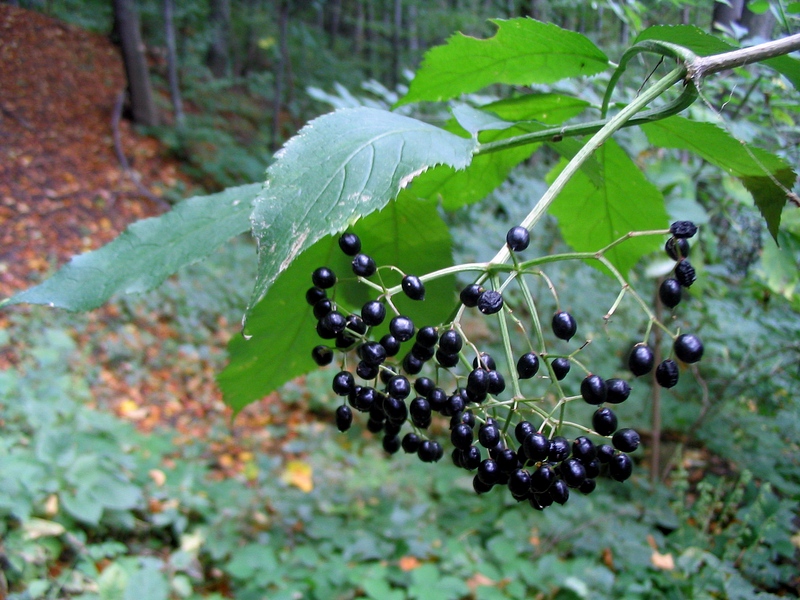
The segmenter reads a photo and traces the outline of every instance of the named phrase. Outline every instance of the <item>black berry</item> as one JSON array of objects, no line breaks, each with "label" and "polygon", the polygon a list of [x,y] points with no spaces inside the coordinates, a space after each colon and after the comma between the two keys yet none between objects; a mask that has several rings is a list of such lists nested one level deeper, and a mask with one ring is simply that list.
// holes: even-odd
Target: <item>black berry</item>
[{"label": "black berry", "polygon": [[346,233],[341,235],[338,241],[339,246],[343,253],[349,256],[355,256],[361,251],[361,242],[358,236],[352,233]]},{"label": "black berry", "polygon": [[402,279],[401,286],[404,293],[412,300],[423,300],[425,295],[425,287],[419,277],[412,275],[407,275]]},{"label": "black berry", "polygon": [[568,358],[565,358],[557,358],[552,361],[551,366],[554,374],[557,380],[563,380],[570,371],[571,364]]},{"label": "black berry", "polygon": [[352,261],[352,268],[355,275],[367,278],[375,274],[377,267],[375,261],[369,256],[365,254],[357,254]]},{"label": "black berry", "polygon": [[506,238],[506,242],[509,248],[513,251],[524,251],[529,245],[530,239],[530,235],[527,229],[521,226],[515,226],[508,231]]},{"label": "black berry", "polygon": [[612,378],[605,381],[607,393],[606,398],[606,402],[613,404],[619,404],[625,401],[629,396],[631,391],[631,387],[625,380],[617,378]]},{"label": "black berry", "polygon": [[500,372],[495,370],[492,370],[488,372],[489,385],[488,389],[488,393],[493,395],[497,395],[501,393],[505,390],[506,386],[504,378]]},{"label": "black berry", "polygon": [[411,375],[415,375],[421,372],[424,366],[425,361],[416,355],[412,352],[411,352],[405,356],[402,363],[403,369],[407,374]]},{"label": "black berry", "polygon": [[617,428],[618,420],[614,412],[610,409],[606,407],[601,407],[594,412],[592,419],[592,425],[594,429],[599,435],[606,436],[611,435]]},{"label": "black berry", "polygon": [[567,311],[559,311],[554,314],[552,321],[552,328],[555,336],[560,339],[568,341],[574,336],[577,330],[577,325],[575,320]]},{"label": "black berry", "polygon": [[539,369],[539,361],[538,356],[534,353],[530,352],[523,355],[518,359],[517,368],[518,375],[520,379],[529,379],[536,375]]},{"label": "black berry", "polygon": [[444,352],[440,349],[436,351],[435,357],[440,366],[447,368],[451,368],[456,366],[459,362],[459,354],[449,354]]},{"label": "black berry", "polygon": [[472,284],[463,289],[460,294],[460,299],[461,303],[468,307],[474,307],[478,305],[478,299],[484,290],[479,284]]},{"label": "black berry", "polygon": [[650,372],[654,365],[654,355],[653,351],[647,344],[639,343],[632,348],[628,361],[628,365],[632,373],[636,376],[641,376]]},{"label": "black berry", "polygon": [[324,318],[328,314],[334,310],[335,310],[335,306],[331,300],[326,298],[324,298],[319,301],[313,306],[313,313],[315,318],[320,319]]},{"label": "black berry", "polygon": [[492,424],[484,424],[480,427],[478,435],[479,443],[484,447],[488,449],[494,448],[500,440],[500,432],[496,425]]},{"label": "black berry", "polygon": [[437,442],[429,440],[426,440],[420,443],[417,453],[420,459],[424,462],[435,462],[441,458],[440,452],[442,452],[441,445]]},{"label": "black berry", "polygon": [[690,262],[685,259],[679,262],[678,262],[675,268],[675,277],[681,286],[688,288],[696,281],[696,273]]},{"label": "black berry", "polygon": [[628,455],[624,453],[619,453],[612,457],[608,464],[609,470],[609,474],[613,480],[622,482],[626,480],[631,476],[633,467],[632,461]]},{"label": "black berry", "polygon": [[565,504],[569,498],[569,490],[565,482],[561,479],[556,479],[550,489],[550,495],[553,501],[559,504]]},{"label": "black berry", "polygon": [[700,339],[696,336],[692,334],[681,334],[676,339],[673,345],[673,349],[676,356],[682,361],[686,363],[694,363],[699,361],[702,357],[704,348]]},{"label": "black berry", "polygon": [[546,492],[557,478],[555,472],[551,466],[547,464],[543,464],[531,473],[531,487],[534,492],[541,493]]},{"label": "black berry", "polygon": [[571,448],[567,439],[562,436],[554,436],[550,442],[550,447],[548,455],[548,460],[552,462],[560,462],[564,460],[569,456]]},{"label": "black berry", "polygon": [[463,468],[471,471],[477,469],[481,461],[481,454],[480,449],[475,446],[471,446],[462,452],[461,461],[461,465]]},{"label": "black berry", "polygon": [[456,330],[450,330],[443,332],[439,340],[439,349],[445,353],[450,354],[457,354],[461,349],[463,345],[463,341],[461,336]]},{"label": "black berry", "polygon": [[581,460],[584,464],[594,459],[596,454],[596,449],[594,444],[590,439],[585,436],[580,436],[574,440],[572,446],[572,456]]},{"label": "black berry", "polygon": [[516,469],[509,474],[508,488],[515,497],[526,497],[530,490],[530,485],[531,479],[530,475],[526,470],[520,469]]},{"label": "black berry", "polygon": [[381,339],[379,343],[385,350],[387,357],[392,357],[397,355],[400,349],[400,342],[394,336],[390,334],[385,334]]},{"label": "black berry", "polygon": [[315,286],[324,289],[332,288],[336,282],[336,275],[332,270],[326,267],[318,267],[312,274],[312,281]]},{"label": "black berry", "polygon": [[524,438],[522,444],[523,452],[528,459],[533,462],[539,462],[545,460],[549,454],[551,442],[545,435],[539,432],[533,431]]},{"label": "black berry", "polygon": [[668,278],[663,281],[659,287],[659,297],[662,303],[669,308],[673,308],[680,303],[682,295],[681,285],[676,278]]},{"label": "black berry", "polygon": [[398,452],[401,446],[401,442],[400,438],[396,435],[388,435],[388,434],[383,437],[382,446],[385,452],[389,454],[394,454]]},{"label": "black berry", "polygon": [[336,410],[335,416],[337,429],[342,432],[347,431],[351,426],[353,419],[353,413],[349,406],[345,405],[341,405]]},{"label": "black berry", "polygon": [[629,428],[625,428],[617,431],[612,438],[612,443],[615,448],[623,452],[632,452],[636,450],[640,443],[640,435],[634,430]]},{"label": "black berry", "polygon": [[665,244],[665,251],[670,258],[677,261],[689,256],[690,250],[689,242],[683,238],[670,237]]},{"label": "black berry", "polygon": [[386,389],[387,394],[396,398],[403,399],[409,396],[411,389],[411,385],[407,378],[401,375],[396,375],[391,378],[387,384]]},{"label": "black berry", "polygon": [[667,388],[671,388],[678,384],[679,376],[679,369],[677,363],[670,359],[666,359],[656,367],[656,382],[662,387]]},{"label": "black berry", "polygon": [[581,484],[578,489],[581,493],[587,495],[593,492],[596,488],[596,480],[593,478],[586,478]]},{"label": "black berry", "polygon": [[575,458],[569,458],[561,463],[559,470],[562,477],[567,486],[575,488],[580,486],[586,478],[586,473],[585,468],[582,462]]},{"label": "black berry", "polygon": [[386,310],[384,304],[376,300],[365,302],[361,310],[361,317],[364,323],[370,326],[378,326],[385,320]]},{"label": "black berry", "polygon": [[412,320],[405,316],[400,315],[393,318],[390,322],[390,333],[400,342],[404,342],[409,340],[415,335],[415,327]]},{"label": "black berry", "polygon": [[362,361],[367,364],[377,366],[383,363],[387,356],[386,349],[379,343],[369,341],[359,345],[358,354]]},{"label": "black berry", "polygon": [[403,438],[401,442],[401,446],[405,453],[416,453],[419,447],[420,443],[420,439],[418,435],[410,432],[406,434]]},{"label": "black berry", "polygon": [[327,296],[324,289],[314,286],[307,290],[305,297],[307,302],[311,307],[315,306],[317,302],[326,298]]},{"label": "black berry", "polygon": [[428,395],[435,387],[435,382],[431,379],[427,377],[420,377],[415,380],[413,387],[416,393],[423,397]]},{"label": "black berry", "polygon": [[312,349],[312,358],[318,366],[325,366],[329,364],[333,361],[333,350],[326,346],[322,345],[318,345]]},{"label": "black berry", "polygon": [[366,362],[362,360],[357,365],[356,369],[356,373],[362,380],[369,381],[375,379],[378,375],[380,370],[378,365],[371,364]]},{"label": "black berry", "polygon": [[503,298],[501,294],[494,290],[486,290],[479,296],[477,305],[480,312],[486,315],[494,314],[500,311],[503,306]]},{"label": "black berry", "polygon": [[691,238],[697,233],[697,227],[692,221],[677,221],[672,223],[670,229],[670,233],[677,238]]},{"label": "black berry", "polygon": [[607,387],[605,381],[597,375],[591,374],[584,379],[581,384],[580,389],[582,397],[588,404],[595,405],[601,404],[606,401],[607,393]]},{"label": "black berry", "polygon": [[[422,327],[417,333],[416,338],[416,343],[426,348],[432,348],[436,345],[438,338],[438,334],[436,328],[431,326]],[[431,352],[431,356],[427,358],[433,357],[433,352]]]},{"label": "black berry", "polygon": [[478,357],[474,358],[472,362],[473,369],[476,369],[480,367],[489,370],[496,370],[496,364],[493,358],[488,353],[482,352],[480,355],[480,365],[479,362]]},{"label": "black berry", "polygon": [[335,394],[342,396],[347,396],[355,388],[355,380],[351,372],[345,371],[341,371],[335,375],[332,384],[332,388]]},{"label": "black berry", "polygon": [[615,455],[615,451],[613,446],[607,444],[603,444],[596,447],[597,461],[598,459],[600,463],[605,464],[609,463]]},{"label": "black berry", "polygon": [[492,458],[487,458],[480,463],[477,469],[477,478],[483,483],[489,485],[495,484],[499,479],[500,473],[500,469],[496,462]]}]

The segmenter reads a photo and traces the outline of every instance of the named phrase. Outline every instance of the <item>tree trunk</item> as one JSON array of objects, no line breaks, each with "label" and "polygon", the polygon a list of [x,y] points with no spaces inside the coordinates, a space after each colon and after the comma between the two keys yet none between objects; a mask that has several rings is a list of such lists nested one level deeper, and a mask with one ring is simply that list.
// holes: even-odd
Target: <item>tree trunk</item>
[{"label": "tree trunk", "polygon": [[174,0],[164,0],[164,7],[165,33],[167,49],[167,57],[168,77],[170,93],[174,111],[175,124],[178,129],[182,128],[185,120],[183,109],[178,76],[178,61],[176,47],[174,21]]},{"label": "tree trunk", "polygon": [[113,0],[115,31],[119,37],[126,74],[133,122],[140,125],[149,126],[157,126],[159,121],[157,108],[154,101],[144,49],[144,45],[141,38],[139,21],[133,0]]},{"label": "tree trunk", "polygon": [[356,12],[354,38],[354,52],[359,58],[363,57],[365,37],[365,23],[364,0],[356,0]]},{"label": "tree trunk", "polygon": [[211,0],[209,20],[211,25],[212,37],[206,60],[207,65],[215,78],[222,78],[230,75],[230,55],[229,51],[230,29],[230,0]]},{"label": "tree trunk", "polygon": [[736,29],[740,28],[747,31],[746,38],[753,38],[772,39],[772,33],[775,23],[774,15],[769,11],[759,14],[754,13],[747,8],[748,0],[731,0],[728,4],[721,2],[715,2],[712,20],[712,31],[722,31],[738,37]]},{"label": "tree trunk", "polygon": [[274,75],[275,79],[274,91],[273,108],[272,137],[271,142],[273,149],[277,149],[281,140],[281,115],[283,107],[283,92],[285,85],[287,66],[289,60],[288,43],[289,0],[277,0],[278,19],[279,31],[279,56]]},{"label": "tree trunk", "polygon": [[392,87],[396,88],[400,80],[401,61],[402,43],[401,45],[402,23],[402,0],[394,0],[393,5],[392,49],[392,74],[391,72]]},{"label": "tree trunk", "polygon": [[375,34],[375,12],[374,3],[370,0],[366,0],[366,27],[365,36],[367,59],[367,73],[369,77],[376,78],[376,51],[375,47],[377,42],[377,37]]},{"label": "tree trunk", "polygon": [[776,21],[773,13],[768,10],[761,14],[754,13],[748,9],[746,4],[740,20],[741,25],[747,29],[748,33],[747,38],[758,38],[764,40],[769,40],[773,39],[773,31]]},{"label": "tree trunk", "polygon": [[736,23],[741,16],[744,5],[744,0],[726,0],[726,2],[715,2],[712,15],[712,31],[716,32],[720,31],[733,33],[732,25]]}]

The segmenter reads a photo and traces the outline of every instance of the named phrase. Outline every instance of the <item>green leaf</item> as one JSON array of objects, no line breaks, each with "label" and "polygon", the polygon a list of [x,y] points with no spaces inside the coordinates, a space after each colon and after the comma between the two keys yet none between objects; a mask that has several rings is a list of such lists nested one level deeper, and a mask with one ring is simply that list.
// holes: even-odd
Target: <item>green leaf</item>
[{"label": "green leaf", "polygon": [[[737,49],[737,47],[727,43],[718,37],[710,34],[694,26],[683,25],[669,26],[652,26],[638,35],[634,43],[644,40],[652,39],[670,42],[687,48],[700,56],[707,56]],[[766,60],[761,63],[774,69],[786,77],[796,89],[800,90],[800,60],[785,55]]]},{"label": "green leaf", "polygon": [[408,94],[398,102],[398,106],[419,101],[441,101],[479,90],[493,84],[529,85],[535,83],[552,83],[566,78],[596,74],[607,67],[608,60],[604,53],[583,35],[527,18],[518,18],[509,20],[491,20],[499,28],[493,38],[481,40],[458,33],[451,37],[445,45],[433,48],[426,53],[421,67],[412,80]]},{"label": "green leaf", "polygon": [[226,190],[213,195],[190,198],[178,204],[167,214],[135,222],[113,241],[97,250],[74,257],[54,275],[39,285],[21,292],[2,302],[0,306],[23,303],[42,304],[74,311],[87,311],[99,307],[116,293],[138,293],[153,289],[183,266],[205,258],[229,239],[248,230],[250,226],[248,218],[253,200],[262,188],[262,184],[251,184]]},{"label": "green leaf", "polygon": [[[549,212],[558,218],[561,231],[565,241],[577,251],[594,252],[632,231],[666,228],[668,221],[662,196],[658,189],[646,179],[637,166],[613,140],[609,140],[595,153],[600,169],[603,184],[599,186],[582,171],[576,173],[553,203]],[[625,276],[642,256],[656,249],[659,243],[648,237],[637,237],[627,240],[606,253],[606,257]],[[602,269],[596,261],[589,261],[592,266]],[[555,171],[549,175],[549,179],[554,179]],[[563,160],[558,170],[565,164]]]},{"label": "green leaf", "polygon": [[482,110],[490,111],[506,121],[512,121],[533,120],[548,124],[558,124],[574,117],[583,112],[591,104],[586,101],[572,96],[550,93],[531,93],[498,101],[482,106]]},{"label": "green leaf", "polygon": [[759,148],[751,147],[738,140],[713,123],[691,121],[681,117],[673,117],[641,126],[652,144],[663,147],[690,151],[741,180],[753,196],[755,202],[766,222],[771,235],[776,238],[783,208],[787,200],[785,191],[776,181],[791,190],[796,177],[791,167],[780,158]]},{"label": "green leaf", "polygon": [[474,142],[420,121],[385,111],[369,108],[357,108],[337,111],[313,120],[288,142],[268,171],[267,185],[257,200],[251,219],[259,245],[259,271],[248,314],[248,318],[278,276],[295,258],[325,235],[341,231],[361,217],[381,208],[415,177],[432,166],[444,164],[460,170],[469,165]]},{"label": "green leaf", "polygon": [[[310,356],[313,347],[323,342],[317,337],[312,309],[304,300],[305,291],[311,286],[310,274],[319,266],[328,265],[337,275],[336,301],[342,310],[359,309],[368,298],[374,298],[376,293],[364,285],[357,283],[350,267],[350,259],[342,254],[333,235],[321,240],[302,254],[280,275],[263,300],[253,308],[248,325],[249,339],[238,336],[231,339],[228,347],[230,362],[218,378],[226,403],[236,411],[276,389],[287,381],[317,368]],[[379,274],[386,286],[398,285],[401,277],[394,271],[380,268],[384,265],[395,265],[408,273],[421,275],[452,264],[450,235],[433,202],[422,202],[402,194],[397,201],[359,221],[352,229],[362,239],[362,247],[379,265]],[[441,323],[453,309],[454,278],[446,277],[426,283],[426,296],[430,301],[415,302],[401,294],[392,298],[398,309],[419,323]]]}]

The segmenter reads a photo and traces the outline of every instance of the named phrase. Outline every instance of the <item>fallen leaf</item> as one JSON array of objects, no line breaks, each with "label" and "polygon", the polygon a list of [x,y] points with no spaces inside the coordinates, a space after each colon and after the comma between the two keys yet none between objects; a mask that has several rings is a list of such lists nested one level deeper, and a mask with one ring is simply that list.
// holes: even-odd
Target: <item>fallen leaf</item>
[{"label": "fallen leaf", "polygon": [[651,556],[651,562],[653,566],[659,569],[666,570],[673,570],[675,566],[673,557],[671,553],[663,554],[659,553],[658,551],[654,551]]},{"label": "fallen leaf", "polygon": [[295,486],[305,493],[309,493],[313,490],[312,469],[308,463],[300,460],[292,460],[287,463],[286,468],[281,478],[287,484]]}]

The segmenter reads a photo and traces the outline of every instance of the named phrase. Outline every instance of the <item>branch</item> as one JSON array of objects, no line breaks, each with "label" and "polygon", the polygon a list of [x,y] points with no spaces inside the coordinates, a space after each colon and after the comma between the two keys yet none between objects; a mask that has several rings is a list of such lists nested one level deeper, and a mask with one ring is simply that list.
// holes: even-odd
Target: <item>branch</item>
[{"label": "branch", "polygon": [[694,58],[687,63],[688,76],[696,85],[706,76],[718,72],[784,55],[800,50],[800,33],[791,36],[745,48],[711,56]]}]

